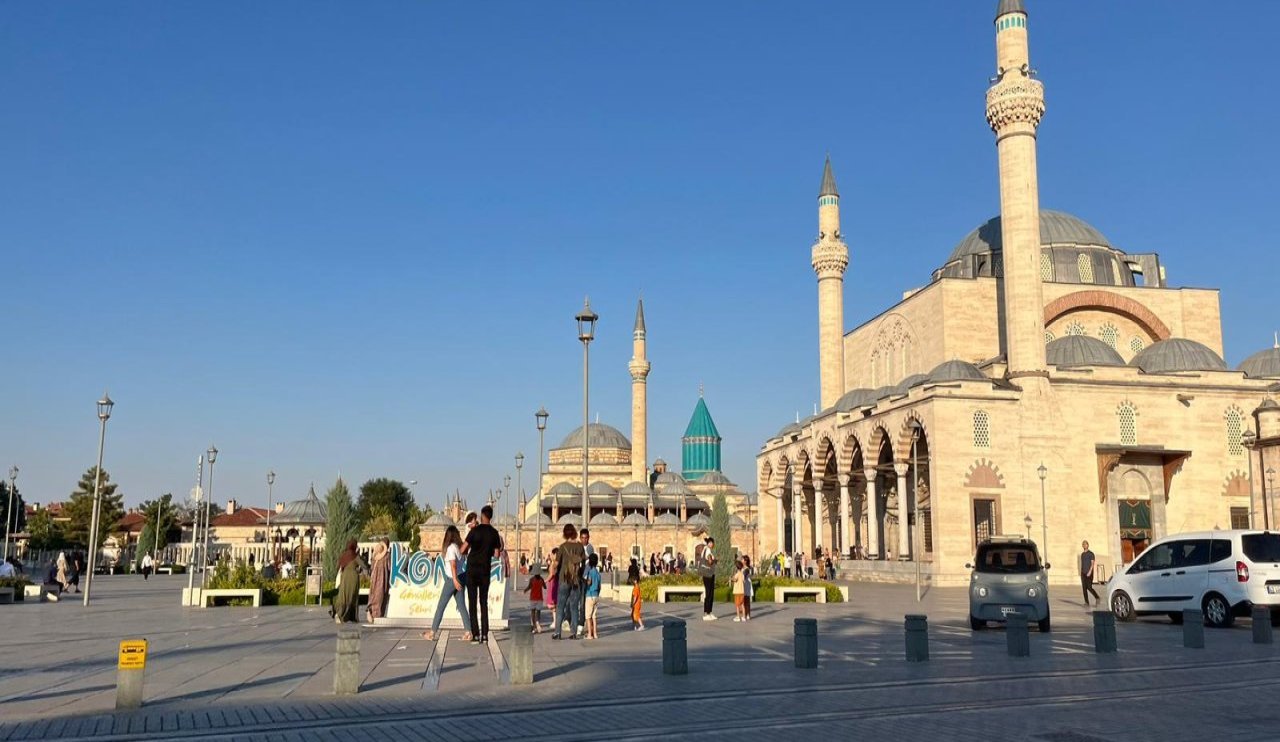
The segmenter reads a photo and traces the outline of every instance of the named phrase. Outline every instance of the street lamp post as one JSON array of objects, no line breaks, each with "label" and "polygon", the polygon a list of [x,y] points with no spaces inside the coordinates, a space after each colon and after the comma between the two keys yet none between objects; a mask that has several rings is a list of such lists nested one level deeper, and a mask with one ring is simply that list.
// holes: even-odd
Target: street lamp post
[{"label": "street lamp post", "polygon": [[505,502],[503,511],[505,516],[504,521],[504,526],[502,550],[505,556],[509,548],[508,540],[509,540],[510,515],[511,509],[509,493],[511,478],[509,474],[504,476],[503,483],[503,493],[502,497]]},{"label": "street lamp post", "polygon": [[192,598],[192,594],[196,547],[197,538],[199,531],[200,513],[199,508],[200,502],[203,497],[203,480],[204,458],[202,453],[198,458],[198,468],[197,487],[194,491],[197,498],[192,520],[192,537],[187,566],[188,580],[187,594],[188,598],[188,605],[196,605]]},{"label": "street lamp post", "polygon": [[[523,452],[518,452],[515,456],[515,461],[517,472],[517,485],[518,499],[523,499],[522,480],[522,469],[524,458]],[[519,566],[519,561],[521,554],[521,528],[524,516],[517,508],[516,526],[517,540],[517,570]]]},{"label": "street lamp post", "polygon": [[[271,534],[270,519],[273,508],[273,486],[276,476],[274,470],[269,470],[267,475],[268,493],[268,506],[266,516],[266,524],[265,529],[266,537],[269,547],[271,542]],[[268,562],[274,564],[275,555],[274,548],[269,548]]]},{"label": "street lamp post", "polygon": [[[922,430],[922,426],[918,419],[912,418],[908,424],[912,432],[912,480],[910,484],[915,518],[914,526],[912,530],[912,555],[915,566],[916,598],[917,602],[922,601],[922,579],[920,545],[919,532],[921,523],[920,510],[918,499],[918,490],[919,474],[917,454],[917,443]],[[903,492],[902,505],[905,513],[907,502]]]},{"label": "street lamp post", "polygon": [[539,433],[539,448],[537,510],[535,529],[536,533],[535,540],[535,551],[538,564],[542,565],[542,557],[540,536],[542,513],[541,497],[543,490],[544,446],[544,438],[549,414],[543,406],[535,414],[536,425]]},{"label": "street lamp post", "polygon": [[4,561],[7,562],[9,555],[9,545],[11,537],[11,531],[15,520],[13,509],[16,477],[19,472],[18,466],[14,465],[9,468],[9,482],[8,505],[6,510],[5,539],[3,554]]},{"label": "street lamp post", "polygon": [[1031,528],[1033,521],[1028,512],[1024,518],[1024,523],[1027,533],[1027,539],[1030,540]]},{"label": "street lamp post", "polygon": [[95,472],[94,495],[89,541],[88,566],[82,606],[89,606],[92,581],[97,562],[98,537],[102,475],[103,453],[105,438],[105,428],[114,404],[108,394],[104,392],[104,397],[97,402],[97,411],[100,422],[100,437],[97,464]]},{"label": "street lamp post", "polygon": [[[1274,498],[1274,478],[1276,474],[1276,470],[1269,467],[1266,472],[1267,478],[1267,487],[1265,492],[1264,490],[1264,499],[1269,491]],[[1268,512],[1268,517],[1270,517],[1270,512]]]},{"label": "street lamp post", "polygon": [[213,494],[213,483],[214,465],[218,451],[212,443],[206,453],[209,466],[209,485],[205,500],[205,522],[204,527],[202,556],[204,567],[201,572],[202,576],[201,587],[205,587],[208,568],[208,554],[211,525],[211,505]]},{"label": "street lamp post", "polygon": [[[1255,493],[1252,451],[1257,441],[1257,436],[1255,432],[1251,430],[1245,430],[1241,436],[1241,444],[1246,449],[1248,461],[1251,503],[1250,510],[1250,527],[1256,527],[1255,507],[1256,503]],[[1263,506],[1264,524],[1266,524],[1269,518],[1268,510]],[[1269,529],[1269,525],[1264,525],[1265,528]],[[1265,504],[1265,492],[1263,500]]]},{"label": "street lamp post", "polygon": [[1042,515],[1042,535],[1041,552],[1043,561],[1047,562],[1048,558],[1047,533],[1047,517],[1045,493],[1045,482],[1048,470],[1042,462],[1037,470],[1041,485]]},{"label": "street lamp post", "polygon": [[156,522],[153,528],[153,540],[151,552],[153,563],[153,571],[157,565],[156,554],[159,548],[160,533],[162,532],[163,524],[163,514],[164,500],[162,495],[157,503],[156,514]]},{"label": "street lamp post", "polygon": [[594,338],[594,329],[599,316],[591,310],[588,297],[581,312],[575,317],[578,327],[578,334],[584,350],[583,401],[583,433],[582,524],[586,528],[589,521],[588,468],[589,454],[589,344]]}]

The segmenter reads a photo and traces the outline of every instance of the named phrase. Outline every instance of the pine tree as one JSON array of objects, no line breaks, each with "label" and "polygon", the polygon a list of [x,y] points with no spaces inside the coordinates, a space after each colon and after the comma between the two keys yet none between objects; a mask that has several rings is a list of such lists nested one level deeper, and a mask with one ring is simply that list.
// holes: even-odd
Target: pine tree
[{"label": "pine tree", "polygon": [[709,534],[715,542],[714,554],[717,560],[716,567],[717,579],[722,581],[730,578],[734,570],[734,554],[731,539],[730,520],[725,495],[721,492],[714,496],[709,527]]},{"label": "pine tree", "polygon": [[[97,467],[91,467],[81,478],[66,507],[66,513],[70,519],[66,531],[66,537],[70,542],[87,548],[89,544],[89,533],[91,526],[94,496],[94,481]],[[101,547],[107,535],[124,515],[123,494],[117,492],[118,485],[110,482],[109,473],[103,469],[101,477],[99,520],[97,544]]]},{"label": "pine tree", "polygon": [[357,537],[359,533],[359,523],[349,489],[340,476],[326,495],[326,507],[325,546],[323,558],[323,574],[326,581],[336,578],[336,568],[339,557],[349,540]]}]

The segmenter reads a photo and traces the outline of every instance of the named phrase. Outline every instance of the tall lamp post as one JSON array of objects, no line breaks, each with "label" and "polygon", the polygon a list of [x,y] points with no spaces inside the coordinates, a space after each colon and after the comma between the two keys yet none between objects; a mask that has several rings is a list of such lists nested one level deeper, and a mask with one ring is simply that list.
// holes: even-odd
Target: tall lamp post
[{"label": "tall lamp post", "polygon": [[[912,558],[915,564],[916,599],[919,603],[922,599],[922,574],[921,563],[922,559],[919,535],[921,524],[921,518],[918,497],[918,483],[920,478],[919,473],[917,455],[917,444],[922,430],[922,426],[918,419],[911,418],[909,424],[912,434],[912,480],[910,484],[912,497],[912,505],[915,517],[911,535],[912,539]],[[902,507],[906,513],[907,501],[903,492]]]},{"label": "tall lamp post", "polygon": [[541,542],[540,536],[542,513],[541,497],[543,490],[544,446],[544,438],[549,414],[543,406],[535,414],[536,425],[539,433],[539,447],[537,509],[536,523],[535,527],[536,535],[535,553],[539,566],[542,562]]},{"label": "tall lamp post", "polygon": [[583,345],[584,352],[583,399],[583,435],[582,522],[583,527],[587,527],[589,520],[588,470],[589,447],[589,344],[594,338],[594,329],[599,316],[591,310],[588,297],[581,312],[576,317],[579,338]]},{"label": "tall lamp post", "polygon": [[203,479],[204,457],[202,453],[198,458],[198,468],[197,487],[193,491],[196,501],[192,519],[192,539],[187,564],[188,581],[187,596],[187,605],[196,605],[192,595],[195,559],[197,537],[199,532],[200,513],[199,508],[200,502],[203,497]]},{"label": "tall lamp post", "polygon": [[[1265,492],[1264,490],[1264,499],[1269,491],[1274,498],[1274,478],[1276,474],[1276,470],[1273,468],[1268,468],[1266,472],[1267,478],[1267,487]],[[1270,513],[1268,511],[1268,517],[1270,517]]]},{"label": "tall lamp post", "polygon": [[511,507],[509,493],[509,489],[511,481],[510,475],[504,475],[503,482],[503,493],[502,497],[505,502],[503,511],[505,516],[504,521],[504,526],[502,550],[505,556],[509,549],[508,539],[509,533],[508,533],[510,518]]},{"label": "tall lamp post", "polygon": [[1047,533],[1047,515],[1045,493],[1045,485],[1048,469],[1042,462],[1037,470],[1041,485],[1042,515],[1042,540],[1041,547],[1042,561],[1047,562],[1048,558]]},{"label": "tall lamp post", "polygon": [[[1251,430],[1245,430],[1241,436],[1241,444],[1248,451],[1247,456],[1248,460],[1251,504],[1250,511],[1251,515],[1250,528],[1256,527],[1255,508],[1256,501],[1254,495],[1255,490],[1252,452],[1257,440],[1257,434]],[[1264,491],[1263,502],[1264,528],[1269,529],[1268,521],[1269,515],[1265,506],[1265,493]]]},{"label": "tall lamp post", "polygon": [[90,602],[90,596],[93,577],[97,563],[98,537],[103,456],[106,423],[110,416],[114,404],[108,394],[104,392],[104,397],[97,402],[97,412],[100,423],[100,437],[94,487],[94,497],[89,538],[88,567],[82,605],[87,607]]},{"label": "tall lamp post", "polygon": [[15,485],[16,477],[19,471],[18,466],[14,465],[9,468],[9,482],[8,505],[6,511],[5,537],[4,550],[4,560],[7,561],[9,554],[9,545],[11,537],[11,530],[16,519],[13,512],[14,502]]},{"label": "tall lamp post", "polygon": [[[523,495],[522,484],[522,468],[524,457],[523,452],[518,452],[515,456],[515,463],[517,471],[517,483],[518,499],[522,499]],[[517,510],[516,526],[517,540],[517,569],[519,563],[521,548],[520,537],[521,539],[521,527],[524,516]]]},{"label": "tall lamp post", "polygon": [[211,505],[213,494],[213,483],[214,465],[218,451],[212,443],[206,453],[209,466],[209,485],[205,499],[205,514],[203,540],[202,557],[204,563],[202,571],[201,588],[205,587],[208,568],[208,555],[211,524]]},{"label": "tall lamp post", "polygon": [[1033,521],[1028,512],[1024,518],[1024,523],[1027,533],[1027,539],[1030,540],[1031,528]]},{"label": "tall lamp post", "polygon": [[[271,535],[270,518],[273,507],[273,486],[276,476],[274,470],[269,470],[267,475],[268,493],[268,506],[266,516],[266,539],[270,547],[271,544]],[[274,564],[275,555],[273,546],[268,555],[268,562]]]}]

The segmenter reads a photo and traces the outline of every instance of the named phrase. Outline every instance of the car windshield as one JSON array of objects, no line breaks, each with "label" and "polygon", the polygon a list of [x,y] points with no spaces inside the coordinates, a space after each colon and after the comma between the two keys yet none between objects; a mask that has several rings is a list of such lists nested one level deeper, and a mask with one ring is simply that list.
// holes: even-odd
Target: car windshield
[{"label": "car windshield", "polygon": [[1252,562],[1280,562],[1280,534],[1264,533],[1262,534],[1247,534],[1242,536],[1242,545],[1244,553]]},{"label": "car windshield", "polygon": [[1037,554],[1033,546],[1022,544],[982,544],[978,549],[975,566],[976,571],[988,573],[1031,573],[1039,571],[1040,567]]}]

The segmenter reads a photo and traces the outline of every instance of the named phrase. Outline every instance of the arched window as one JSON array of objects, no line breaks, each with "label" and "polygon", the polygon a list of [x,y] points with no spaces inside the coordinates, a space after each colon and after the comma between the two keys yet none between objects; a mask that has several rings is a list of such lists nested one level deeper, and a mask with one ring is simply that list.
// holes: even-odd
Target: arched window
[{"label": "arched window", "polygon": [[1120,405],[1117,409],[1117,416],[1119,424],[1120,438],[1121,445],[1136,445],[1136,420],[1137,414],[1136,409],[1132,403],[1126,402]]},{"label": "arched window", "polygon": [[1055,338],[1055,334],[1051,331],[1045,331],[1045,340],[1046,344],[1053,341]]},{"label": "arched window", "polygon": [[1065,335],[1069,336],[1076,335],[1082,336],[1087,334],[1084,325],[1078,321],[1073,321],[1068,323],[1065,329]]},{"label": "arched window", "polygon": [[1111,347],[1118,350],[1118,338],[1119,332],[1115,325],[1107,323],[1100,328],[1100,338]]},{"label": "arched window", "polygon": [[990,419],[988,413],[982,410],[974,411],[973,418],[973,438],[975,447],[987,449],[991,447],[991,432]]},{"label": "arched window", "polygon": [[1131,339],[1129,345],[1131,351],[1135,354],[1140,353],[1145,347],[1145,341],[1141,338],[1136,336]]},{"label": "arched window", "polygon": [[1041,278],[1044,281],[1052,281],[1053,277],[1053,263],[1051,251],[1045,250],[1041,252],[1040,268]]},{"label": "arched window", "polygon": [[1225,413],[1228,454],[1234,456],[1244,455],[1244,448],[1242,444],[1244,414],[1238,407],[1233,406]]},{"label": "arched window", "polygon": [[1081,282],[1090,284],[1094,283],[1094,274],[1093,265],[1089,255],[1082,253],[1078,255],[1077,264]]}]

